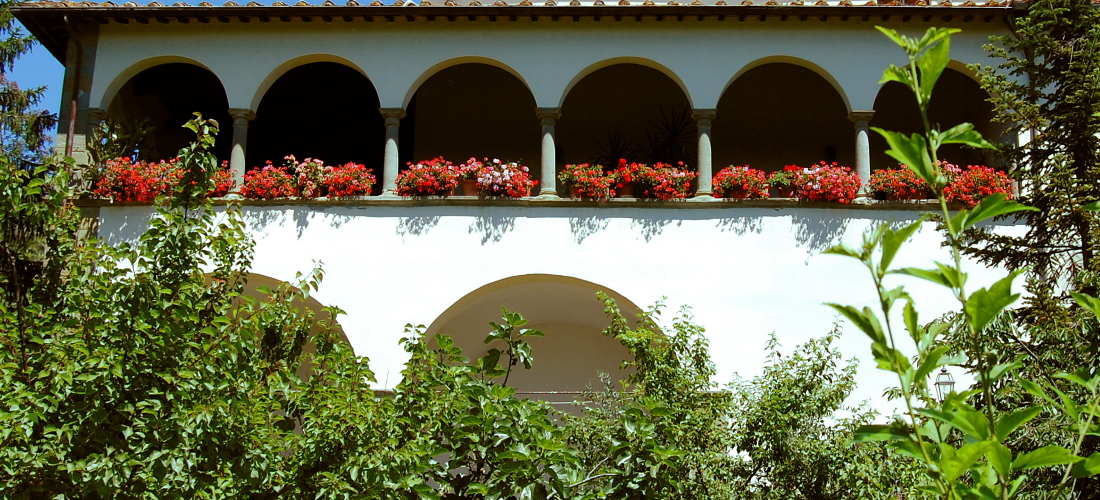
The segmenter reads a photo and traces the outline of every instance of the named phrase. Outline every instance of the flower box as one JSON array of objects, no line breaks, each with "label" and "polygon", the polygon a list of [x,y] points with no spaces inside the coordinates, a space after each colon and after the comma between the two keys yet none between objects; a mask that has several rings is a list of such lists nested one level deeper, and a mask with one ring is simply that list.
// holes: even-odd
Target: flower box
[{"label": "flower box", "polygon": [[558,175],[558,180],[566,187],[570,189],[571,198],[580,199],[604,199],[609,198],[614,178],[606,174],[602,166],[585,163],[583,164],[567,164]]},{"label": "flower box", "polygon": [[396,194],[403,196],[445,196],[452,195],[459,182],[460,174],[457,167],[442,157],[416,163],[408,163],[408,168],[399,173],[396,180]]},{"label": "flower box", "polygon": [[795,179],[793,183],[798,189],[798,198],[802,200],[835,202],[845,204],[851,203],[857,195],[862,184],[859,176],[848,167],[840,166],[837,162],[827,163],[823,161],[811,167],[804,168],[794,173]]},{"label": "flower box", "polygon": [[736,199],[769,198],[769,187],[765,173],[761,170],[755,169],[747,166],[730,166],[719,171],[713,178],[712,185],[713,193],[715,197]]}]

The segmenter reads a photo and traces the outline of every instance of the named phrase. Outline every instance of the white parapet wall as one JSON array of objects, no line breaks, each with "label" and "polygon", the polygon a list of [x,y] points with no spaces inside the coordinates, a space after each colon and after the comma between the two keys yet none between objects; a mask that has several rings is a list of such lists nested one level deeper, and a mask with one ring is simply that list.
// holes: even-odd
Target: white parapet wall
[{"label": "white parapet wall", "polygon": [[[867,206],[811,205],[773,201],[750,203],[620,203],[536,202],[484,203],[473,199],[443,201],[284,202],[245,205],[241,212],[256,243],[252,272],[288,282],[322,261],[326,275],[316,300],[348,311],[340,321],[357,354],[368,356],[382,386],[396,385],[406,355],[399,345],[406,323],[431,325],[453,335],[471,337],[468,347],[478,345],[503,304],[532,316],[532,325],[556,332],[535,346],[535,360],[544,362],[531,390],[572,389],[592,378],[577,376],[571,363],[598,355],[615,362],[623,354],[599,335],[601,309],[593,290],[604,289],[628,303],[646,308],[665,297],[667,322],[681,305],[691,306],[696,321],[705,326],[721,383],[730,380],[734,372],[747,377],[762,373],[765,345],[768,335],[775,331],[786,352],[808,339],[826,334],[839,317],[825,302],[875,307],[874,289],[865,269],[852,259],[821,253],[836,242],[860,243],[863,234],[879,223],[907,223],[919,217],[922,206],[900,204]],[[852,404],[867,399],[886,414],[896,407],[880,398],[884,388],[897,384],[890,374],[874,369],[866,336],[844,322],[840,346],[845,356],[862,360]],[[112,245],[137,238],[154,212],[150,206],[100,206],[99,236]],[[898,255],[896,266],[928,266],[950,258],[933,223],[927,221]],[[904,284],[916,298],[924,321],[958,307],[947,291],[915,279],[896,277],[889,285]],[[1006,274],[968,261],[971,291]],[[1024,227],[1004,222],[996,230],[1019,235]],[[563,388],[545,381],[561,377]],[[955,378],[968,382],[960,369]]]}]

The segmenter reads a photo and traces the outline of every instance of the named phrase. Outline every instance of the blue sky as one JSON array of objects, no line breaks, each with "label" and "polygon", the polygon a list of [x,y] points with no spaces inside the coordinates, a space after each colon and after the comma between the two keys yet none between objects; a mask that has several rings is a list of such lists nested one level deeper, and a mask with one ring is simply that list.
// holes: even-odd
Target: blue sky
[{"label": "blue sky", "polygon": [[39,106],[56,114],[60,108],[61,93],[64,71],[63,67],[41,44],[36,44],[30,53],[24,55],[16,62],[13,72],[8,76],[17,82],[22,88],[26,88],[45,85],[48,91]]}]

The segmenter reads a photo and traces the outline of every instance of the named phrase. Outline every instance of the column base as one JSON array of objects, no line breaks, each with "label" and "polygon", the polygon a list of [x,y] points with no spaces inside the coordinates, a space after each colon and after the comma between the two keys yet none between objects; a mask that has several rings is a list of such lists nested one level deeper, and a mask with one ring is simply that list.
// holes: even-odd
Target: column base
[{"label": "column base", "polygon": [[541,200],[561,199],[555,190],[544,189],[536,196],[534,198]]},{"label": "column base", "polygon": [[686,200],[689,202],[715,202],[720,200],[712,196],[712,194],[706,192],[704,193],[698,193],[693,197]]},{"label": "column base", "polygon": [[403,197],[399,195],[394,191],[389,190],[385,190],[379,195],[374,198],[383,199],[402,199]]},{"label": "column base", "polygon": [[226,200],[232,200],[236,201],[240,200],[244,200],[245,198],[238,193],[236,192],[231,192],[222,197],[222,198]]}]

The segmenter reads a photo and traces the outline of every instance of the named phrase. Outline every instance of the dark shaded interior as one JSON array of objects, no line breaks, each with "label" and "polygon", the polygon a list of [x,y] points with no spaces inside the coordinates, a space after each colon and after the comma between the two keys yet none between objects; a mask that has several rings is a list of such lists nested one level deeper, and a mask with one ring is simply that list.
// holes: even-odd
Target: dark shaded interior
[{"label": "dark shaded interior", "polygon": [[855,152],[855,138],[854,125],[848,118],[847,108],[840,94],[826,79],[809,69],[789,63],[770,63],[751,69],[733,81],[720,98],[712,129],[712,147],[715,173],[729,165],[746,165],[766,171],[778,170],[787,165],[807,166],[822,161],[837,161],[842,165],[854,168]]},{"label": "dark shaded interior", "polygon": [[384,143],[384,121],[379,111],[379,101],[372,83],[363,75],[354,69],[337,63],[321,62],[303,65],[287,71],[271,86],[262,99],[249,129],[247,153],[248,168],[263,166],[267,160],[281,166],[286,155],[294,155],[299,161],[308,158],[320,159],[329,165],[351,162],[362,163],[373,170],[379,182],[374,188],[380,188]]},{"label": "dark shaded interior", "polygon": [[[930,112],[930,120],[934,127],[937,122],[943,130],[965,122],[973,123],[986,139],[993,142],[1004,141],[995,125],[991,124],[993,116],[993,106],[988,101],[988,94],[972,79],[958,71],[946,69],[933,90]],[[889,82],[881,88],[875,102],[875,113],[870,126],[909,134],[923,132],[918,106],[912,92],[899,82]],[[939,156],[949,162],[963,166],[975,164],[995,165],[989,152],[958,145],[947,145],[940,148]],[[895,168],[899,162],[885,154],[888,145],[881,135],[871,131],[870,138],[872,169]]]},{"label": "dark shaded interior", "polygon": [[231,147],[232,127],[227,97],[220,81],[214,74],[203,68],[187,63],[169,63],[147,69],[134,76],[122,87],[109,106],[108,113],[111,119],[133,121],[147,120],[152,127],[150,135],[138,156],[145,160],[157,160],[175,157],[177,152],[195,139],[194,133],[181,127],[195,116],[191,113],[200,112],[205,117],[217,120],[220,130],[216,137],[214,152],[220,160],[228,160]]},{"label": "dark shaded interior", "polygon": [[619,158],[647,163],[683,161],[694,169],[696,162],[697,132],[687,97],[676,82],[656,69],[634,64],[618,64],[594,71],[577,83],[569,92],[561,108],[561,116],[556,129],[556,142],[559,148],[559,164],[591,162],[613,167]]}]

